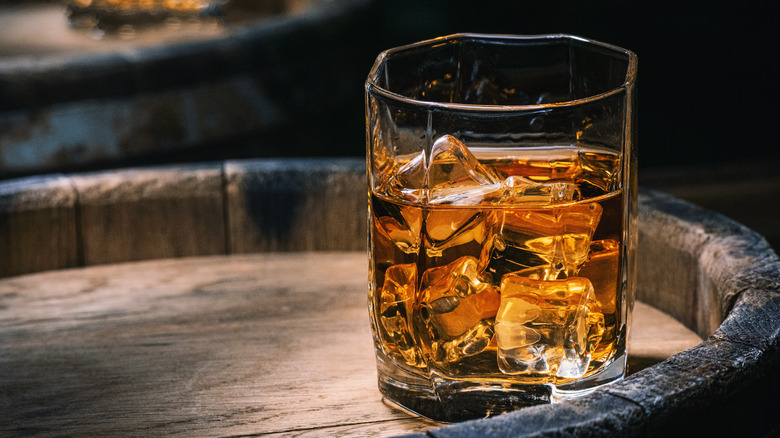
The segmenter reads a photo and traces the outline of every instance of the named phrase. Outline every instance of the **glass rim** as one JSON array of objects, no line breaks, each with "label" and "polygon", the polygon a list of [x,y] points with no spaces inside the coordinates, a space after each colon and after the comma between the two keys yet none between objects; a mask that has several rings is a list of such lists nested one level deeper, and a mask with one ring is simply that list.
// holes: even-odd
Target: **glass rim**
[{"label": "glass rim", "polygon": [[[422,108],[464,111],[514,112],[521,111],[534,111],[580,105],[604,99],[628,89],[635,84],[637,72],[637,57],[634,52],[617,46],[590,39],[564,33],[529,35],[464,33],[458,33],[421,41],[384,50],[377,57],[370,71],[365,84],[365,89],[367,93],[380,96],[395,102]],[[400,52],[428,45],[436,44],[456,40],[484,40],[498,42],[504,41],[563,40],[575,41],[600,47],[626,56],[628,63],[624,80],[622,85],[604,92],[577,99],[559,102],[524,105],[495,105],[443,102],[415,99],[389,90],[372,81],[377,71],[384,62],[393,55]]]}]

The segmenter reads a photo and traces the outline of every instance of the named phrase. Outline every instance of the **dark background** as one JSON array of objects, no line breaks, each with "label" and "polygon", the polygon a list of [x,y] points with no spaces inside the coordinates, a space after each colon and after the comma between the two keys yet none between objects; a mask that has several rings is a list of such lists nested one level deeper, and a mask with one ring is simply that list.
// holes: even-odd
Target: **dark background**
[{"label": "dark background", "polygon": [[380,14],[388,31],[377,39],[390,46],[457,32],[505,33],[520,34],[567,33],[616,45],[638,53],[639,126],[640,166],[695,164],[735,161],[757,161],[760,157],[778,159],[777,145],[771,135],[779,118],[777,82],[778,69],[773,47],[775,20],[767,8],[733,2],[663,2],[571,1],[543,2],[515,1],[443,1],[386,0],[379,2]]}]

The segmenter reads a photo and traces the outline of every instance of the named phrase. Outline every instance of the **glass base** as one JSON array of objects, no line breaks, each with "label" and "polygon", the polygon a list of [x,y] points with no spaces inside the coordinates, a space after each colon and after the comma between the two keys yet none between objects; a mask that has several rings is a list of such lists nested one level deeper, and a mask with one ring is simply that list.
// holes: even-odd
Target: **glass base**
[{"label": "glass base", "polygon": [[381,393],[390,401],[409,411],[439,422],[455,422],[486,417],[503,413],[534,405],[555,403],[584,395],[605,384],[622,379],[626,369],[626,356],[622,355],[597,373],[580,380],[561,385],[549,384],[524,384],[503,380],[453,380],[438,376],[433,377],[431,381],[398,369],[392,370],[393,376],[383,371],[380,364],[378,375],[378,382]]}]

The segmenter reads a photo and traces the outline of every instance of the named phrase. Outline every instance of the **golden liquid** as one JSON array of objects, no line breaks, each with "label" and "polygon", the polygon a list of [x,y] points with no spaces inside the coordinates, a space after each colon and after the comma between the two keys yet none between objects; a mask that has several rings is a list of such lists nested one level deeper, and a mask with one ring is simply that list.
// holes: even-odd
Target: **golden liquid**
[{"label": "golden liquid", "polygon": [[465,171],[450,152],[432,156],[425,186],[412,183],[422,180],[412,158],[389,169],[371,195],[371,272],[370,303],[377,347],[388,357],[423,375],[433,370],[453,378],[478,376],[485,378],[506,377],[525,382],[563,382],[594,373],[614,357],[621,331],[620,268],[623,228],[623,190],[617,186],[620,159],[612,152],[572,147],[532,150],[531,158],[495,157],[496,151],[467,157],[459,162],[478,161]]}]

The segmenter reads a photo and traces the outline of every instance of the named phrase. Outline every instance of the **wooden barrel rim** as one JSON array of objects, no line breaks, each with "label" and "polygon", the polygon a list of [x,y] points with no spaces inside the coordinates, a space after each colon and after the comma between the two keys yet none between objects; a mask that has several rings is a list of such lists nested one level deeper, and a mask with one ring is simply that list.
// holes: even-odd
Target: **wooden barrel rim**
[{"label": "wooden barrel rim", "polygon": [[[777,429],[775,391],[780,390],[776,369],[780,364],[780,260],[762,236],[736,222],[659,192],[640,189],[638,298],[669,313],[707,339],[703,343],[580,398],[553,405],[537,406],[489,418],[439,427],[419,437],[496,436],[590,435],[613,433],[624,435],[732,434]],[[181,255],[270,251],[333,249],[334,241],[348,244],[337,249],[364,248],[365,224],[364,160],[360,159],[294,160],[239,160],[188,166],[174,166],[72,175],[53,175],[0,182],[0,223],[5,224],[16,214],[47,211],[47,217],[78,217],[83,221],[93,208],[107,208],[124,203],[134,208],[148,200],[182,197],[199,205],[213,201],[213,213],[200,212],[211,227],[218,216],[226,231],[216,248],[198,249]],[[295,198],[294,204],[311,209],[336,209],[295,225],[319,234],[322,226],[348,230],[349,237],[334,235],[332,241],[314,242],[312,235],[272,241],[265,234],[287,233],[280,223],[264,222],[262,228],[242,237],[243,229],[258,225],[240,218],[263,216],[263,202],[271,206],[285,193]],[[80,260],[56,260],[45,270],[93,264],[82,255]],[[4,245],[11,237],[0,235],[0,252],[7,261],[15,257],[14,246]],[[123,184],[135,179],[134,190],[123,190]],[[690,263],[689,269],[673,268],[681,263]],[[346,219],[352,215],[362,216],[356,223]],[[73,233],[76,240],[83,237],[83,230]],[[172,256],[163,252],[148,258]],[[687,305],[679,305],[679,297],[685,297]],[[349,199],[347,203],[336,204],[337,199]],[[97,260],[93,263],[106,263],[118,260]]]}]

